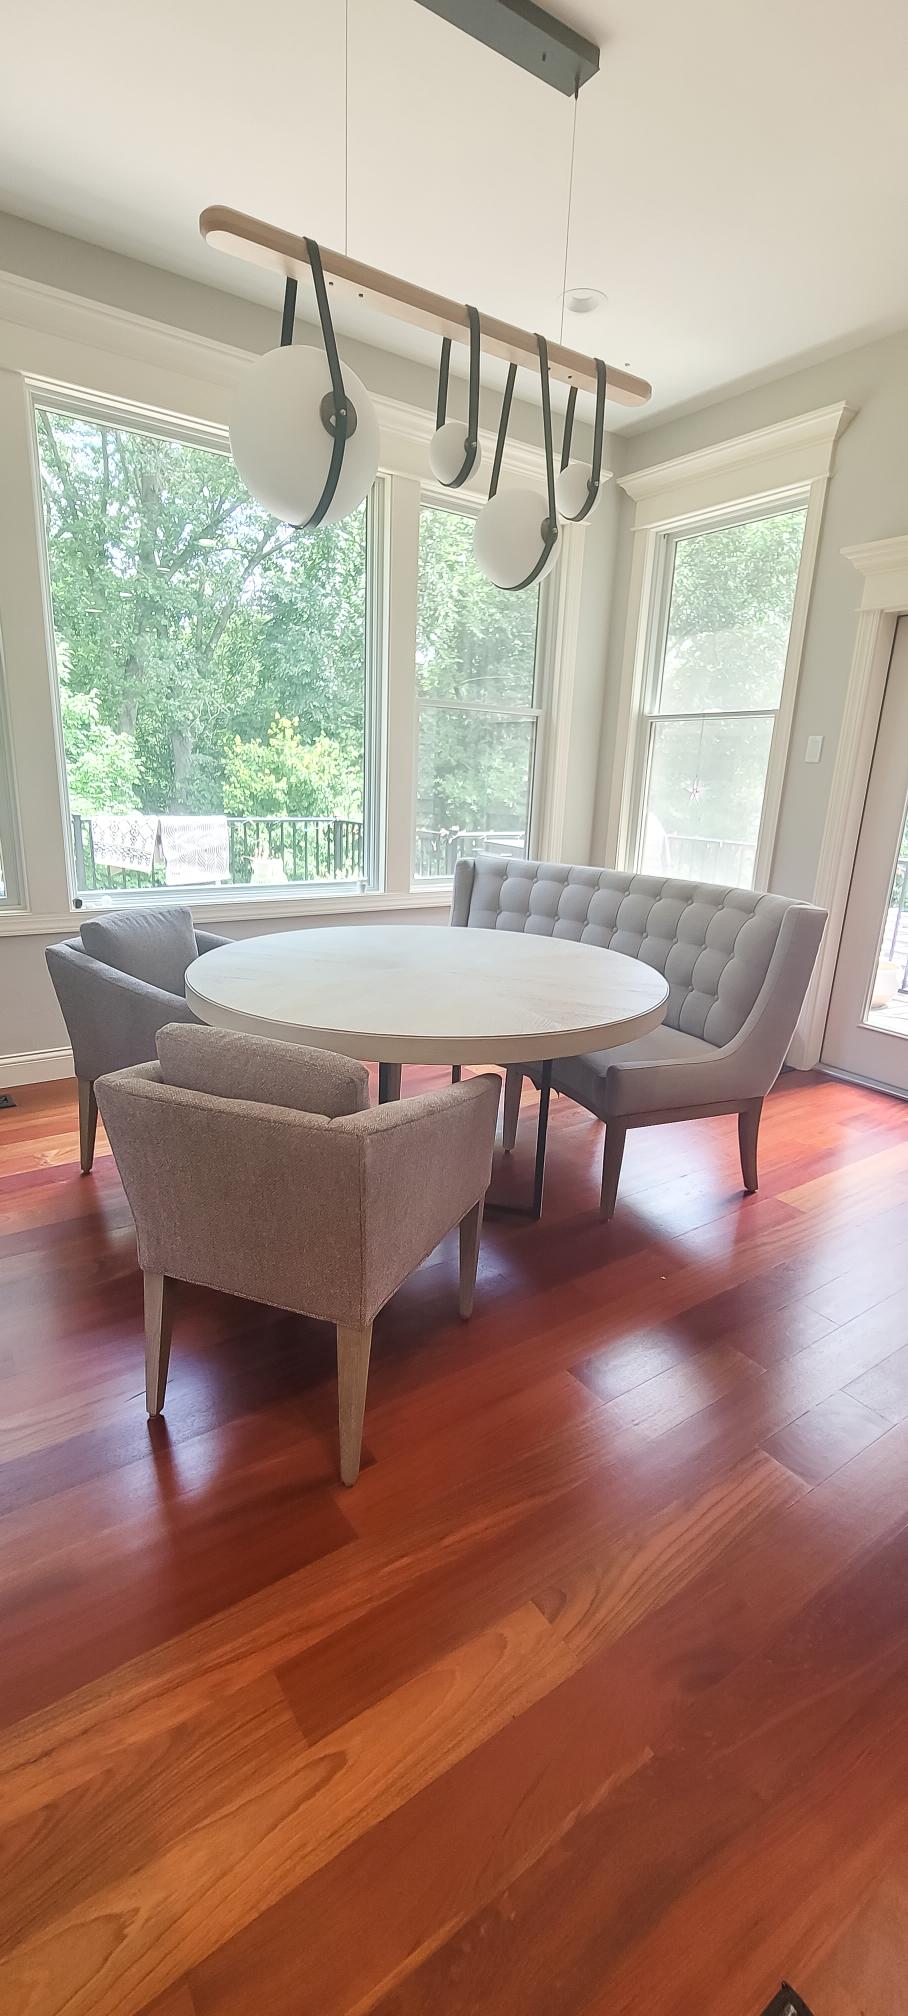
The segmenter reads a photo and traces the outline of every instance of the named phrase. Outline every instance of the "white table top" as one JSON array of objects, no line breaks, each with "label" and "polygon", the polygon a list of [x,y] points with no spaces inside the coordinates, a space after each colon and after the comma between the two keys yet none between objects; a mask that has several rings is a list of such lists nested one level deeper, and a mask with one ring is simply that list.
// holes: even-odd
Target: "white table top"
[{"label": "white table top", "polygon": [[202,955],[186,972],[186,999],[196,1015],[209,1024],[307,1044],[363,1060],[390,1063],[521,1063],[616,1046],[648,1032],[663,1020],[669,985],[655,969],[622,954],[570,940],[511,932],[430,926],[375,926],[306,929],[269,934],[231,943]]}]

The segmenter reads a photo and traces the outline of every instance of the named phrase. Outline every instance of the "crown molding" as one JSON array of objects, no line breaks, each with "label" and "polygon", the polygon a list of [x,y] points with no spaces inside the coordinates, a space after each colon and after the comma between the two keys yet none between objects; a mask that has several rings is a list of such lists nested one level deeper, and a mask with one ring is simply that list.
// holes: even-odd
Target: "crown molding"
[{"label": "crown molding", "polygon": [[[192,425],[225,430],[230,392],[256,353],[140,316],[136,313],[92,301],[12,273],[0,272],[0,368],[10,369],[43,386],[55,386],[69,394],[163,412]],[[388,473],[429,476],[425,451],[435,429],[435,412],[372,392],[381,435],[383,469]],[[505,474],[544,482],[543,448],[510,437],[505,456]],[[494,454],[495,435],[483,429],[479,437],[487,470]],[[464,486],[464,494],[480,494],[480,485]]]},{"label": "crown molding", "polygon": [[621,476],[618,481],[637,506],[635,526],[647,529],[721,508],[727,504],[801,488],[829,475],[836,441],[853,416],[854,409],[840,402]]},{"label": "crown molding", "polygon": [[861,606],[863,610],[875,610],[901,614],[908,609],[908,534],[841,549],[843,556],[864,578]]}]

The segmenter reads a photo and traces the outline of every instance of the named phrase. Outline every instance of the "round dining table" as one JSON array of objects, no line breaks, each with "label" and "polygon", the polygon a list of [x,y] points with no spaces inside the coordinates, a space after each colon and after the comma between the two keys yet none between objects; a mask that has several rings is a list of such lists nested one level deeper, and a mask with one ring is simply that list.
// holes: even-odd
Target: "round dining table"
[{"label": "round dining table", "polygon": [[647,1033],[663,1021],[669,990],[662,973],[632,957],[576,940],[498,929],[415,926],[357,925],[276,932],[227,943],[200,956],[186,971],[186,1002],[201,1020],[213,1026],[317,1047],[379,1065],[379,1099],[398,1098],[403,1064],[444,1064],[457,1079],[464,1065],[536,1065],[540,1096],[531,1216],[541,1215],[552,1064],[558,1058],[623,1045]]}]

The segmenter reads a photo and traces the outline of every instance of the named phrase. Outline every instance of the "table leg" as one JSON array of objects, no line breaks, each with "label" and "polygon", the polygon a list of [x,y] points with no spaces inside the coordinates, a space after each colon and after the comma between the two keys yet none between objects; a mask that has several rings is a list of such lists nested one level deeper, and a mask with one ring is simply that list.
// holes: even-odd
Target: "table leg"
[{"label": "table leg", "polygon": [[378,1072],[378,1087],[379,1103],[387,1103],[398,1100],[401,1094],[401,1080],[402,1068],[400,1064],[386,1063],[379,1063]]},{"label": "table leg", "polygon": [[552,1060],[544,1060],[540,1066],[539,1105],[532,1200],[531,1204],[521,1205],[497,1200],[487,1195],[486,1204],[488,1209],[508,1213],[528,1216],[537,1221],[541,1218],[543,1198],[547,1131],[553,1068]]},{"label": "table leg", "polygon": [[460,1064],[454,1064],[451,1069],[451,1081],[453,1085],[461,1082],[462,1072],[462,1068]]}]

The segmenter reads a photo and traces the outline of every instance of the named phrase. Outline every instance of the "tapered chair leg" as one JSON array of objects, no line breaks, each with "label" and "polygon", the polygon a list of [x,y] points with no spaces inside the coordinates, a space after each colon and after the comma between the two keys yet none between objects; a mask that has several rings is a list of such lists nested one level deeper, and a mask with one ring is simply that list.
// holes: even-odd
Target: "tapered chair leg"
[{"label": "tapered chair leg", "polygon": [[503,1148],[507,1154],[515,1148],[519,1116],[523,1077],[522,1069],[518,1066],[508,1066],[506,1071],[503,1116]]},{"label": "tapered chair leg", "polygon": [[95,1147],[98,1111],[93,1082],[91,1080],[79,1078],[78,1083],[80,1141],[80,1161],[82,1173],[89,1174],[92,1168]]},{"label": "tapered chair leg", "polygon": [[363,1426],[373,1328],[370,1324],[362,1329],[337,1328],[338,1405],[341,1479],[347,1487],[356,1483],[360,1467]]},{"label": "tapered chair leg", "polygon": [[143,1276],[146,1352],[146,1401],[148,1416],[153,1417],[160,1415],[163,1409],[168,1373],[171,1342],[173,1285],[169,1277],[159,1273],[145,1272]]},{"label": "tapered chair leg", "polygon": [[472,1315],[481,1238],[484,1197],[460,1220],[459,1231],[460,1260],[459,1305],[460,1315],[466,1320]]},{"label": "tapered chair leg", "polygon": [[758,1188],[757,1146],[763,1102],[762,1098],[752,1099],[738,1114],[739,1145],[743,1181],[746,1194],[754,1194]]},{"label": "tapered chair leg", "polygon": [[607,1122],[604,1144],[600,1215],[603,1219],[610,1220],[614,1214],[627,1130],[627,1123],[621,1119],[612,1119]]}]

